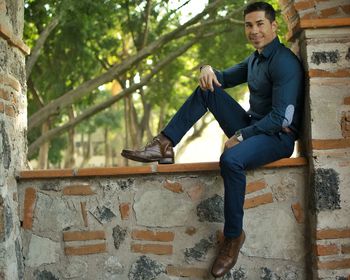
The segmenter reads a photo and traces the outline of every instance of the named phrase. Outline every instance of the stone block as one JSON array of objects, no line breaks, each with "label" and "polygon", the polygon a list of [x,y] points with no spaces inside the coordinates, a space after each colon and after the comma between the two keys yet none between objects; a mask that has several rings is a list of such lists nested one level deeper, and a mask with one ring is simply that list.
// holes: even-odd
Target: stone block
[{"label": "stone block", "polygon": [[117,225],[113,228],[113,232],[112,235],[114,243],[114,247],[118,250],[121,244],[125,239],[127,233],[127,229],[120,227],[122,226]]},{"label": "stone block", "polygon": [[25,265],[31,267],[37,267],[43,264],[49,264],[58,262],[59,260],[60,243],[52,241],[52,240],[34,235],[32,235],[30,241],[29,245],[28,254],[25,261]]},{"label": "stone block", "polygon": [[134,209],[138,225],[148,226],[165,227],[181,226],[185,225],[189,217],[187,213],[190,213],[193,206],[187,195],[183,193],[178,194],[164,190],[152,191],[136,194],[134,205]]},{"label": "stone block", "polygon": [[61,274],[62,274],[64,278],[71,279],[73,278],[82,279],[86,278],[88,270],[88,265],[85,261],[79,260],[71,260],[65,264],[64,265],[64,269],[61,270]]},{"label": "stone block", "polygon": [[140,256],[131,266],[128,276],[130,280],[152,280],[156,279],[159,275],[165,272],[165,267],[161,264],[145,256]]},{"label": "stone block", "polygon": [[212,239],[201,239],[198,243],[197,242],[193,248],[186,248],[184,254],[186,262],[191,263],[195,262],[196,261],[201,261],[205,260],[205,258],[209,249],[214,247],[214,245]]},{"label": "stone block", "polygon": [[197,216],[199,217],[199,221],[204,222],[204,221],[213,222],[224,222],[224,201],[222,197],[216,194],[212,197],[202,201],[197,207]]},{"label": "stone block", "polygon": [[340,205],[339,182],[339,174],[333,169],[329,169],[317,168],[314,172],[313,177],[313,181],[312,186],[313,184],[314,205],[314,209],[319,210],[317,211],[340,209]]}]

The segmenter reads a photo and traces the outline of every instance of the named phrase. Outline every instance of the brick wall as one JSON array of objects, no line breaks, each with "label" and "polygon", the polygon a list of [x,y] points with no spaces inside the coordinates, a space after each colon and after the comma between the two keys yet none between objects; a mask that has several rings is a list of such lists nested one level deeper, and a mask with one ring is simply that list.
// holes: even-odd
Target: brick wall
[{"label": "brick wall", "polygon": [[15,0],[11,1],[0,0],[0,279],[23,279],[24,268],[23,267],[21,238],[20,233],[18,212],[17,185],[15,177],[16,173],[23,169],[26,159],[26,154],[25,150],[26,144],[26,87],[24,70],[25,56],[29,50],[22,40],[23,26],[23,2]]},{"label": "brick wall", "polygon": [[[89,169],[90,177],[86,177],[77,170],[72,171],[22,172],[19,186],[20,220],[22,221],[23,252],[25,257],[25,279],[210,279],[209,270],[216,254],[217,244],[222,240],[222,227],[223,227],[223,184],[217,164],[211,164],[209,169],[206,164],[172,165],[165,168],[169,171],[162,171],[163,166],[105,169]],[[308,254],[308,248],[304,246],[305,242],[306,221],[304,209],[309,208],[305,205],[306,180],[307,177],[305,162],[299,159],[283,161],[280,164],[249,172],[246,192],[244,226],[247,233],[247,241],[243,246],[237,266],[224,279],[307,279],[306,257]],[[193,170],[203,170],[203,171],[188,171],[184,173],[188,166]],[[110,174],[124,174],[124,176],[107,176]],[[143,172],[148,174],[135,175],[134,173]],[[69,173],[82,177],[67,176]],[[291,162],[283,167],[283,162]],[[338,250],[348,250],[347,246]],[[104,173],[104,176],[92,176]]]}]

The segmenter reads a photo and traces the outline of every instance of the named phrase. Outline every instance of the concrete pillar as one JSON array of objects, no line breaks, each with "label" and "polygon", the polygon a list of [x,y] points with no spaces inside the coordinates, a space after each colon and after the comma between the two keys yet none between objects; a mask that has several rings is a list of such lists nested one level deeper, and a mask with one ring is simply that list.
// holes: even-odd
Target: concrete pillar
[{"label": "concrete pillar", "polygon": [[20,224],[18,212],[18,207],[16,173],[24,168],[26,160],[26,128],[27,124],[26,93],[25,66],[25,56],[29,51],[28,47],[22,42],[24,12],[23,1],[17,0],[6,1],[0,0],[0,279],[23,279],[23,263],[20,234]]}]

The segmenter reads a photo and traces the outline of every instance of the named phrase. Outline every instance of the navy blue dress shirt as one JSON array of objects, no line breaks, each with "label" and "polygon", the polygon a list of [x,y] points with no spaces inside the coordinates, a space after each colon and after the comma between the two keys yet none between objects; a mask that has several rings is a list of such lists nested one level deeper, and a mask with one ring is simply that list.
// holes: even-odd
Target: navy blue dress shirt
[{"label": "navy blue dress shirt", "polygon": [[304,74],[301,63],[291,50],[285,47],[277,37],[266,46],[260,54],[256,51],[242,62],[234,66],[223,71],[219,71],[215,70],[216,75],[223,88],[229,88],[247,82],[250,93],[249,101],[250,105],[248,112],[252,119],[251,125],[240,130],[244,139],[263,133],[271,135],[280,132],[283,127],[289,127],[297,136],[300,125],[303,108]]}]

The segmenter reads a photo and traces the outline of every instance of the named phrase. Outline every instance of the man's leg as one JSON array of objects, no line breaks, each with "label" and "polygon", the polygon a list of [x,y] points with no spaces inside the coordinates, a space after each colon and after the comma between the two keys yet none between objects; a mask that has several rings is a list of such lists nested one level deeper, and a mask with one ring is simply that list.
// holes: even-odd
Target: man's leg
[{"label": "man's leg", "polygon": [[227,273],[236,263],[240,249],[243,244],[245,238],[245,234],[243,230],[243,208],[246,184],[246,179],[245,170],[255,168],[282,158],[288,157],[292,154],[294,146],[294,136],[291,134],[282,133],[275,135],[267,135],[263,134],[251,137],[225,151],[222,155],[220,159],[221,174],[223,178],[225,190],[224,199],[224,207],[225,223],[224,227],[225,245],[220,251],[212,267],[212,274],[216,277],[221,277]]},{"label": "man's leg", "polygon": [[212,113],[227,136],[230,137],[239,129],[249,125],[250,121],[250,117],[242,107],[231,97],[223,90],[216,86],[214,92],[204,91],[198,87],[182,106],[162,132],[162,133],[155,137],[153,141],[140,150],[123,150],[122,155],[127,158],[135,161],[148,162],[158,161],[160,163],[174,163],[174,155],[172,147],[178,144],[179,142],[186,133],[208,110]]},{"label": "man's leg", "polygon": [[185,134],[208,110],[212,113],[227,136],[230,137],[239,129],[249,125],[250,121],[250,117],[247,113],[232,97],[219,87],[214,87],[214,92],[210,92],[209,90],[205,91],[198,87],[177,112],[162,132],[165,135],[172,140],[174,146],[177,145]]}]

